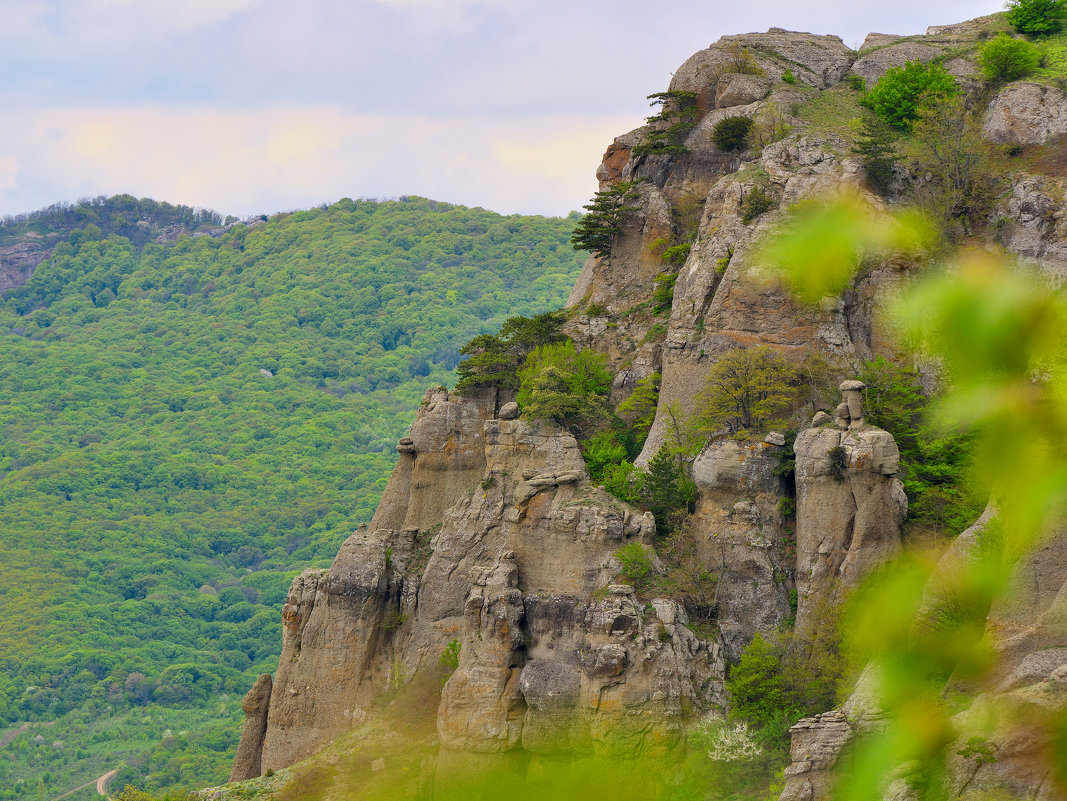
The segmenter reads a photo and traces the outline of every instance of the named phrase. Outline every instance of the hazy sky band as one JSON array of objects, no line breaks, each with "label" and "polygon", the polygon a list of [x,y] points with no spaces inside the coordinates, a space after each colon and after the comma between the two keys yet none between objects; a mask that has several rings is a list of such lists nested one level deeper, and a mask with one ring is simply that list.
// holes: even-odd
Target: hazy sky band
[{"label": "hazy sky band", "polygon": [[683,0],[652,6],[630,0],[580,2],[477,0],[0,0],[0,62],[7,80],[0,82],[5,124],[0,129],[0,214],[15,213],[82,196],[121,192],[202,206],[240,215],[303,207],[347,196],[378,197],[416,194],[508,212],[563,214],[582,205],[596,188],[594,169],[611,138],[639,124],[649,111],[643,96],[667,87],[672,69],[723,34],[779,27],[836,34],[855,47],[867,32],[911,33],[997,11],[997,2],[861,4],[850,1],[726,3]]}]

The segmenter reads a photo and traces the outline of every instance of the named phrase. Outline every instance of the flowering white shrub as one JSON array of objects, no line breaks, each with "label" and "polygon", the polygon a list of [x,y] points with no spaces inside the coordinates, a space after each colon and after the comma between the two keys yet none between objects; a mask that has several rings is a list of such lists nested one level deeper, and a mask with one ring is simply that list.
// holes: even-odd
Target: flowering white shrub
[{"label": "flowering white shrub", "polygon": [[753,760],[762,753],[761,747],[754,741],[746,723],[738,723],[733,725],[723,724],[719,726],[717,730],[710,732],[710,748],[708,755],[711,760],[718,762],[741,762]]}]

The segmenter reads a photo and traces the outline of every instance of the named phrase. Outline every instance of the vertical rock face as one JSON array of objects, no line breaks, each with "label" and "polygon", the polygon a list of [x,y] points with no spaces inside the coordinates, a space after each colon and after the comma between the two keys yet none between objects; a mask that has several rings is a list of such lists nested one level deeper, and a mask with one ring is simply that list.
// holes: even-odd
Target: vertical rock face
[{"label": "vertical rock face", "polygon": [[[346,541],[329,571],[307,571],[294,581],[285,605],[283,647],[262,738],[261,769],[279,769],[302,759],[360,721],[374,696],[436,666],[450,640],[460,644],[459,665],[444,687],[436,721],[443,746],[473,752],[584,750],[599,753],[662,753],[681,742],[683,711],[722,702],[720,684],[724,666],[719,645],[698,639],[689,629],[685,608],[673,601],[638,602],[631,587],[612,584],[621,568],[613,553],[628,542],[652,540],[654,520],[590,485],[578,442],[555,424],[489,417],[496,402],[480,397],[457,399],[436,391],[400,448],[402,460],[386,494],[390,505]],[[378,528],[379,523],[415,522],[435,503],[442,512],[433,527]],[[449,473],[455,464],[465,486],[427,480],[432,471]],[[240,753],[254,752],[258,734],[246,728]]]},{"label": "vertical rock face", "polygon": [[839,599],[841,592],[855,586],[864,576],[896,555],[900,549],[901,529],[908,508],[903,486],[895,476],[899,468],[899,451],[891,434],[863,423],[859,381],[841,384],[846,399],[838,408],[838,423],[800,431],[794,446],[796,457],[797,517],[796,578],[798,594],[797,631],[801,634],[817,623]]},{"label": "vertical rock face", "polygon": [[548,754],[562,749],[631,754],[661,750],[679,742],[682,707],[709,703],[706,680],[722,673],[717,647],[700,641],[686,627],[685,611],[671,601],[640,605],[630,587],[610,584],[619,569],[612,553],[627,542],[651,539],[655,522],[589,485],[577,442],[552,424],[493,420],[486,423],[486,475],[482,491],[453,508],[436,542],[422,588],[443,587],[422,609],[431,619],[462,611],[460,665],[444,688],[437,726],[444,747],[489,752],[521,748]]},{"label": "vertical rock face", "polygon": [[[785,489],[775,471],[785,453],[782,435],[759,443],[720,439],[706,446],[690,465],[698,497],[685,544],[694,569],[714,587],[713,597],[654,598],[621,583],[618,549],[626,544],[654,542],[655,521],[591,485],[578,442],[555,424],[518,419],[519,409],[492,390],[462,398],[437,388],[428,392],[373,521],[347,540],[329,571],[309,571],[295,580],[285,606],[283,648],[262,736],[262,770],[292,765],[362,719],[373,697],[438,668],[443,650],[458,646],[458,663],[443,688],[435,722],[443,748],[493,755],[521,749],[533,753],[662,754],[681,742],[686,712],[725,708],[724,671],[757,632],[769,633],[790,618],[790,590],[798,590],[797,633],[802,638],[858,581],[897,552],[907,501],[898,479],[899,453],[891,435],[864,422],[858,382],[847,382],[835,418],[821,411],[795,441],[797,494],[795,542],[779,505]],[[863,169],[845,140],[813,130],[787,113],[817,90],[835,87],[851,68],[873,78],[905,60],[938,58],[987,29],[979,22],[930,30],[926,37],[871,37],[859,59],[839,39],[780,31],[726,38],[688,59],[675,74],[670,89],[695,94],[695,118],[679,152],[641,153],[657,123],[620,136],[610,145],[596,174],[602,189],[629,180],[640,196],[622,216],[622,231],[605,255],[588,260],[567,304],[576,310],[566,327],[577,344],[605,354],[616,375],[612,397],[617,402],[653,372],[662,374],[657,413],[638,464],[644,464],[669,438],[678,413],[690,413],[712,367],[729,350],[767,345],[795,363],[813,354],[840,366],[891,351],[878,312],[909,266],[894,261],[868,266],[840,296],[807,308],[762,275],[758,243],[785,215],[775,209],[747,220],[740,205],[758,186],[782,209],[803,199],[846,187],[863,196]],[[1038,606],[998,611],[999,630],[1011,629],[1009,673],[995,695],[1058,693],[1067,670],[1060,578],[1034,564],[1030,586],[1040,588]],[[824,798],[833,768],[856,732],[877,723],[864,676],[860,689],[843,708],[797,724],[784,799]],[[1019,182],[1004,201],[1003,243],[1017,253],[1064,269],[1062,187],[1049,177]],[[711,132],[727,116],[776,116],[797,130],[748,157],[717,150]],[[981,764],[966,779],[976,788],[1010,780]],[[732,60],[747,47],[763,74],[738,74]],[[248,724],[240,754],[256,754],[258,727]],[[666,246],[689,244],[683,264],[662,258]],[[1027,752],[1020,739],[1015,763],[1022,772]],[[968,65],[954,58],[946,66],[961,75]],[[1042,102],[1051,109],[1060,98],[1044,91]],[[803,88],[781,81],[788,69]],[[1027,615],[1040,605],[1036,628]]]},{"label": "vertical rock face", "polygon": [[[970,706],[954,716],[953,724],[960,737],[948,746],[948,797],[974,800],[993,797],[1051,799],[1064,797],[1067,790],[1053,772],[1047,751],[1048,731],[1042,728],[1051,717],[1067,711],[1067,531],[1061,527],[1047,535],[1044,544],[1026,556],[1013,570],[1009,590],[988,615],[987,635],[997,650],[996,668],[978,688],[954,680],[952,688],[958,698],[973,696]],[[874,671],[868,666],[843,708],[800,721],[792,728],[791,760],[780,801],[813,801],[829,797],[834,768],[841,765],[855,737],[877,727],[881,717],[873,701]],[[995,541],[996,508],[991,504],[977,522],[957,537],[943,555],[925,593],[918,618],[943,601],[944,577],[967,568],[980,549],[990,548],[988,537]],[[973,731],[983,731],[984,755],[965,748]],[[992,710],[998,715],[997,727],[987,733],[981,723]]]},{"label": "vertical rock face", "polygon": [[715,616],[726,658],[735,662],[743,649],[757,632],[768,635],[788,618],[793,563],[787,552],[788,537],[779,508],[783,481],[774,474],[784,449],[766,442],[741,442],[731,439],[719,439],[707,446],[694,462],[691,473],[698,490],[698,499],[692,526],[695,536],[698,561],[713,571],[717,579]]},{"label": "vertical rock face", "polygon": [[271,674],[261,674],[242,702],[242,708],[246,717],[233,767],[228,782],[236,782],[259,776],[261,772],[261,761],[263,741],[267,726],[267,719],[272,683]]},{"label": "vertical rock face", "polygon": [[[22,241],[0,248],[0,297],[8,290],[24,285],[32,275],[35,269],[51,255],[51,247],[32,241]],[[27,238],[38,235],[28,233]]]}]

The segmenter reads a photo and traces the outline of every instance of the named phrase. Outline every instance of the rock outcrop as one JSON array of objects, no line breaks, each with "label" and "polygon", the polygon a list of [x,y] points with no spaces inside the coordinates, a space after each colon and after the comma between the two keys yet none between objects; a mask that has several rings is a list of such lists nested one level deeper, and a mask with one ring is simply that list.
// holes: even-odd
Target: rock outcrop
[{"label": "rock outcrop", "polygon": [[1032,145],[1043,144],[1053,138],[1067,134],[1067,93],[1054,87],[1028,82],[1020,82],[1008,86],[999,92],[989,106],[983,121],[983,133],[989,141],[999,144]]},{"label": "rock outcrop", "polygon": [[779,506],[783,490],[782,479],[774,473],[781,460],[783,447],[766,442],[744,442],[726,438],[712,441],[693,462],[692,473],[699,495],[691,527],[699,534],[694,541],[695,561],[714,575],[716,580],[714,619],[718,628],[725,656],[731,661],[737,661],[742,650],[757,632],[769,635],[785,622],[790,614],[789,598],[792,587],[793,561],[788,553],[790,536]]},{"label": "rock outcrop", "polygon": [[[1008,592],[990,612],[986,628],[991,642],[996,644],[996,668],[978,688],[959,678],[950,683],[957,697],[972,696],[971,704],[952,719],[960,738],[947,747],[949,773],[946,780],[951,797],[965,799],[1000,797],[1049,799],[1062,798],[1067,790],[1052,769],[1046,752],[1050,721],[1067,709],[1067,532],[1057,530],[1015,567]],[[868,668],[843,708],[802,720],[792,728],[791,765],[785,770],[786,782],[780,801],[815,801],[829,796],[833,770],[848,753],[856,737],[877,728],[881,717],[874,703],[871,688],[877,677]],[[972,562],[979,549],[991,547],[984,539],[993,528],[997,512],[992,504],[977,522],[954,540],[941,559],[924,595],[920,616],[945,600],[941,592],[945,579]],[[983,731],[980,750],[966,748],[975,731]],[[992,733],[981,728],[992,712],[999,722]]]},{"label": "rock outcrop", "polygon": [[270,674],[261,674],[242,702],[242,708],[246,718],[229,780],[231,782],[241,781],[261,775],[262,747],[267,725],[267,716],[272,686],[272,678]]},{"label": "rock outcrop", "polygon": [[[868,574],[898,553],[907,504],[894,437],[865,420],[859,381],[842,383],[840,406],[815,397],[788,424],[798,436],[717,436],[685,463],[697,496],[684,536],[657,542],[654,519],[593,485],[576,438],[552,422],[525,420],[512,395],[492,390],[460,396],[440,388],[428,391],[372,522],[347,540],[329,570],[307,571],[294,581],[285,606],[282,654],[262,729],[261,703],[250,704],[239,774],[291,766],[364,718],[380,694],[429,677],[443,682],[435,727],[444,754],[526,754],[665,755],[684,742],[686,715],[727,712],[724,675],[756,633],[771,634],[796,612],[796,635],[802,639]],[[871,34],[857,54],[836,38],[781,31],[728,37],[689,58],[674,75],[670,90],[695,93],[695,113],[682,147],[666,153],[641,152],[657,122],[616,138],[596,173],[602,189],[629,180],[638,195],[608,253],[588,260],[567,304],[574,310],[565,330],[580,346],[604,353],[615,374],[612,399],[621,402],[643,378],[661,374],[657,411],[638,466],[680,435],[679,416],[690,414],[713,366],[730,350],[767,346],[796,365],[820,365],[842,375],[874,355],[892,355],[892,337],[878,313],[906,279],[911,264],[897,260],[867,264],[842,295],[805,307],[763,274],[758,243],[785,215],[773,208],[752,219],[740,207],[757,187],[780,208],[845,187],[877,208],[885,202],[866,191],[862,166],[843,137],[804,124],[795,107],[854,73],[871,81],[905,61],[943,59],[951,72],[966,79],[975,64],[959,53],[1001,24],[992,16],[910,37]],[[1058,698],[1067,668],[1060,596],[1067,578],[1035,561],[1023,585],[1040,588],[1028,606],[994,611],[989,627],[1003,633],[1006,673],[985,693],[989,703],[1039,704],[1039,699]],[[868,671],[846,705],[796,724],[784,800],[825,798],[833,771],[856,735],[880,724]],[[1021,177],[999,205],[1001,243],[1060,281],[1067,273],[1067,211],[1055,176]],[[1008,142],[1043,141],[1057,134],[1059,97],[1048,87],[1016,83],[1000,93],[987,115],[986,136]],[[1044,778],[1025,775],[1027,743],[1006,732],[1002,767],[959,765],[961,796],[975,788],[1041,788]],[[746,156],[718,151],[711,136],[716,123],[736,115],[794,125],[794,132]],[[667,579],[655,548],[673,548],[675,571],[659,590],[624,583],[621,547],[647,546],[652,575]],[[789,481],[780,477],[795,452],[796,510],[793,525]],[[685,242],[683,264],[665,262],[664,249]],[[982,522],[953,546],[958,557],[975,539]]]},{"label": "rock outcrop", "polygon": [[840,386],[846,398],[838,408],[838,423],[802,430],[795,441],[797,502],[796,582],[798,594],[797,631],[802,635],[826,616],[828,609],[838,603],[841,593],[856,586],[862,578],[897,554],[901,545],[901,530],[907,511],[907,499],[901,482],[894,476],[899,470],[899,451],[891,433],[864,424],[859,382],[849,381]]},{"label": "rock outcrop", "polygon": [[[439,657],[453,639],[460,648],[457,668],[444,686],[437,718],[440,741],[447,748],[476,752],[585,750],[591,753],[660,754],[682,742],[682,710],[720,704],[724,662],[718,643],[701,640],[689,630],[686,608],[668,599],[639,602],[631,586],[613,584],[621,568],[613,553],[628,542],[651,542],[655,521],[591,486],[577,441],[554,424],[493,417],[495,402],[484,394],[462,399],[431,389],[410,435],[399,445],[400,461],[374,522],[349,537],[329,570],[307,571],[294,581],[284,609],[283,649],[270,700],[265,733],[248,723],[240,754],[262,753],[261,770],[282,768],[304,758],[363,719],[376,695],[438,668]],[[438,523],[427,523],[432,508],[438,509]],[[436,473],[450,475],[441,482],[426,478]]]},{"label": "rock outcrop", "polygon": [[27,234],[24,240],[0,247],[0,296],[11,289],[24,285],[32,275],[37,266],[51,256],[51,243],[44,242],[40,236],[31,232]]}]

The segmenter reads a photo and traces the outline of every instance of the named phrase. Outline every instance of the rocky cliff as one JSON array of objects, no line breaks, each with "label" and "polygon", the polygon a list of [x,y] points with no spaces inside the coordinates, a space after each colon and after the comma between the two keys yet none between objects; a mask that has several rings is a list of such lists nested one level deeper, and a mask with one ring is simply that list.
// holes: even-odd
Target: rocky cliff
[{"label": "rocky cliff", "polygon": [[[778,432],[759,438],[714,437],[686,466],[697,490],[686,556],[708,580],[704,591],[671,594],[669,581],[638,588],[622,577],[619,548],[641,542],[653,556],[652,573],[665,574],[652,516],[612,497],[591,481],[577,440],[555,423],[519,419],[517,406],[495,389],[466,396],[430,389],[372,523],[352,534],[328,571],[306,571],[292,585],[284,610],[283,650],[262,725],[264,683],[257,683],[245,705],[249,715],[233,780],[292,765],[367,717],[376,696],[449,665],[435,718],[442,747],[467,752],[665,754],[684,742],[686,719],[726,711],[725,672],[758,631],[769,635],[794,615],[801,638],[867,574],[899,551],[907,501],[897,474],[901,457],[891,435],[865,422],[858,382],[846,381],[842,398],[811,397],[794,405],[795,444]],[[568,332],[578,344],[605,353],[616,376],[612,398],[622,401],[644,377],[662,374],[657,413],[639,463],[647,463],[677,427],[676,410],[691,410],[711,368],[730,350],[766,345],[797,365],[815,362],[844,377],[863,359],[893,351],[879,311],[907,277],[911,264],[892,261],[868,265],[842,296],[809,308],[759,276],[755,244],[784,214],[773,210],[752,219],[742,209],[743,199],[758,188],[780,208],[846,186],[880,206],[846,140],[804,110],[828,93],[843,97],[846,74],[875,80],[894,64],[938,58],[966,84],[975,69],[967,49],[998,23],[987,18],[909,38],[872,34],[857,53],[833,37],[781,31],[728,37],[689,58],[675,74],[669,89],[693,94],[696,114],[680,148],[659,154],[641,146],[664,125],[656,122],[614,140],[597,172],[602,189],[629,180],[639,194],[609,252],[589,260],[570,298]],[[1013,189],[993,212],[1011,220],[999,228],[1004,246],[1042,265],[1053,281],[1066,266],[1062,182],[1053,175],[1015,175]],[[796,726],[786,799],[819,798],[825,793],[828,772],[857,727],[878,716],[859,701]],[[992,141],[1045,141],[1055,133],[1067,96],[1053,87],[1014,83],[991,98],[985,131]],[[1041,682],[1058,682],[1060,643],[1041,623],[1004,645],[1018,650],[1017,669],[998,692],[1029,692]],[[738,115],[792,125],[785,135],[744,156],[717,150],[710,133],[718,121]],[[1057,619],[1044,589],[1041,600],[995,617],[998,630],[1041,607],[1040,621]],[[657,277],[675,282],[667,317],[654,313]],[[796,517],[784,502],[793,489],[778,467],[795,450]],[[665,246],[686,242],[685,263],[673,266],[661,257]],[[1051,112],[1022,113],[1035,91]],[[754,60],[750,73],[734,69],[739,52]],[[967,786],[984,786],[981,766]]]}]

